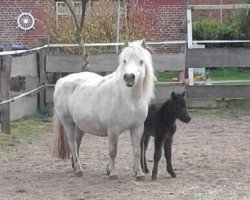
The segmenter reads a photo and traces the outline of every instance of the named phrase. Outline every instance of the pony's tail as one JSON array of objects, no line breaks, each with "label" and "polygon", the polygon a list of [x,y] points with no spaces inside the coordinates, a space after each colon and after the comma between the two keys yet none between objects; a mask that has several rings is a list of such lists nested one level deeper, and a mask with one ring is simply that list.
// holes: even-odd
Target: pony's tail
[{"label": "pony's tail", "polygon": [[57,115],[55,111],[54,112],[54,137],[53,148],[52,157],[61,159],[65,160],[69,158],[70,152],[68,142],[68,137],[67,139],[66,133],[62,124]]}]

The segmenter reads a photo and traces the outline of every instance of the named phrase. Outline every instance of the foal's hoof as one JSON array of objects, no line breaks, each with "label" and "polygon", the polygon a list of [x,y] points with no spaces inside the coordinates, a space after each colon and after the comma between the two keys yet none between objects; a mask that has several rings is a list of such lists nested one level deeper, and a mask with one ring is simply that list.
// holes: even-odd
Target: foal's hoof
[{"label": "foal's hoof", "polygon": [[137,176],[136,179],[136,181],[145,181],[145,176]]},{"label": "foal's hoof", "polygon": [[75,175],[78,177],[82,177],[83,175],[83,171],[75,171]]},{"label": "foal's hoof", "polygon": [[170,174],[172,178],[176,178],[177,176],[174,172]]},{"label": "foal's hoof", "polygon": [[118,175],[116,174],[110,174],[109,177],[110,180],[117,180],[118,179]]},{"label": "foal's hoof", "polygon": [[157,179],[157,176],[152,176],[151,180],[154,181],[158,180]]},{"label": "foal's hoof", "polygon": [[174,171],[172,171],[168,170],[168,172],[171,176],[172,178],[176,178],[177,176]]}]

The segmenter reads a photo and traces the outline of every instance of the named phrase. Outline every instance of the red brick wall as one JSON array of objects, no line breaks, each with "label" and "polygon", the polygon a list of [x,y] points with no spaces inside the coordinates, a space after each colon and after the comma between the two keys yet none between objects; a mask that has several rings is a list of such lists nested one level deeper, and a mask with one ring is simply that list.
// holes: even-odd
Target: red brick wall
[{"label": "red brick wall", "polygon": [[[151,27],[150,32],[147,36],[146,41],[155,41],[176,40],[180,40],[184,38],[182,33],[185,26],[186,17],[185,10],[186,1],[184,0],[130,0],[128,10],[128,17],[131,10],[136,9],[138,17],[141,17],[141,20],[146,20],[148,24]],[[180,52],[180,45],[166,45],[161,48],[154,49],[158,51],[175,52]]]},{"label": "red brick wall", "polygon": [[[186,8],[187,4],[192,5],[197,4],[237,4],[244,3],[244,0],[188,0],[189,1],[181,0],[129,0],[128,13],[128,17],[130,12],[134,9],[137,10],[137,14],[140,19],[145,21],[146,20],[150,27],[150,33],[148,34],[146,39],[150,41],[178,40],[182,40],[185,39],[186,21]],[[201,19],[202,17],[206,17],[213,18],[219,20],[221,15],[220,10],[207,10],[199,11],[197,10],[192,12],[193,20]],[[178,45],[167,45],[162,48],[156,48],[160,51],[171,52],[179,52],[183,49]],[[230,10],[222,10],[222,19],[227,20],[236,11]]]},{"label": "red brick wall", "polygon": [[[233,16],[233,14],[237,12],[237,8],[236,10],[198,10],[194,10],[192,13],[192,15],[193,21],[200,20],[203,18],[207,18],[212,19],[225,21],[229,19],[229,18]],[[189,0],[189,4],[196,5],[209,5],[214,4],[212,5],[221,4],[243,4],[246,2],[243,0],[211,0],[207,1],[203,0]]]},{"label": "red brick wall", "polygon": [[[54,0],[0,0],[0,43],[11,44],[21,44],[26,45],[29,47],[37,47],[37,37],[49,36],[49,24],[51,23],[51,19],[49,19],[50,13],[49,15],[48,11],[54,8]],[[16,18],[21,14],[21,10],[24,12],[30,12],[37,20],[34,25],[35,29],[31,29],[26,32],[17,27],[17,22]]]}]

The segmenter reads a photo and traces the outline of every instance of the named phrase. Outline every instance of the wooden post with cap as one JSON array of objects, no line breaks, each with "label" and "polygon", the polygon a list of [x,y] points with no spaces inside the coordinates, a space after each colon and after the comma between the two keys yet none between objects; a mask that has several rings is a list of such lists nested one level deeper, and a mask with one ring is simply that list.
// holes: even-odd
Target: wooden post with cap
[{"label": "wooden post with cap", "polygon": [[[39,51],[37,54],[37,66],[39,82],[39,86],[44,85],[45,85],[47,81],[46,70],[46,58],[47,50],[48,49],[44,48],[40,50]],[[41,110],[44,105],[45,105],[46,101],[46,91],[44,87],[39,93],[38,96],[38,110]],[[38,44],[39,46],[43,46],[47,44],[48,44],[48,39],[45,37],[40,37],[42,38],[38,38]]]},{"label": "wooden post with cap", "polygon": [[[12,56],[10,55],[5,55],[1,57],[0,58],[1,62],[0,63],[0,86],[1,84],[0,91],[0,102],[7,100],[10,98],[10,78],[11,72]],[[10,134],[11,133],[10,128],[10,103],[5,103],[1,105],[0,106],[0,116],[1,128],[1,132],[8,134]],[[4,51],[10,51],[12,47],[12,45],[4,45],[3,48]]]}]

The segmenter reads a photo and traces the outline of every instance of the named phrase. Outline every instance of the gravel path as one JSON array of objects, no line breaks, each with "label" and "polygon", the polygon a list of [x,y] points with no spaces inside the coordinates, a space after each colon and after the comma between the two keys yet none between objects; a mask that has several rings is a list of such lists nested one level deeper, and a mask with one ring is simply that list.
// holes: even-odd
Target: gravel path
[{"label": "gravel path", "polygon": [[[79,178],[75,177],[71,167],[70,161],[53,160],[51,157],[51,151],[52,133],[43,133],[6,151],[0,153],[0,199],[28,199],[32,200],[41,199],[54,199],[58,200],[71,199],[75,200],[104,199],[131,199],[135,200],[140,199],[170,199],[191,200],[198,199],[211,200],[209,199],[233,200],[250,199],[250,116],[237,117],[233,118],[226,118],[210,116],[194,117],[189,125],[178,122],[178,128],[174,138],[173,149],[173,165],[178,178],[172,179],[169,174],[166,174],[165,165],[165,159],[162,157],[159,167],[158,181],[151,182],[149,173],[146,178],[146,182],[136,182],[133,176],[132,165],[132,149],[129,135],[127,132],[120,136],[118,148],[118,156],[116,160],[116,167],[119,174],[118,180],[109,180],[105,173],[108,157],[108,147],[107,138],[102,138],[90,135],[85,136],[81,147],[80,158],[83,167],[84,173],[83,177]],[[147,155],[150,169],[152,169],[153,147],[153,138],[150,143]]]}]

